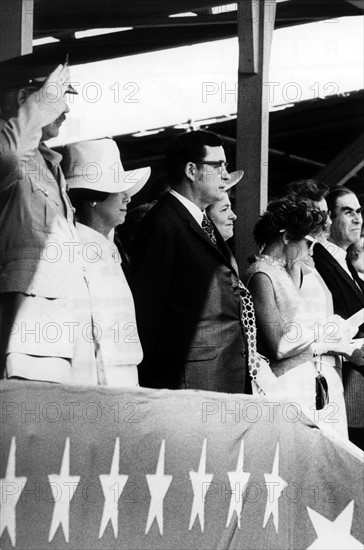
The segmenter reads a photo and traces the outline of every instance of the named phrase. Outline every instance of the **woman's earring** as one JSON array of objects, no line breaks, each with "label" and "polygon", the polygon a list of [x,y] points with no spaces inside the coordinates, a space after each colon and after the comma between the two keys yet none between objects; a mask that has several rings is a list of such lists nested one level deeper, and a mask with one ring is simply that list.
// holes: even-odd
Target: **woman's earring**
[{"label": "woman's earring", "polygon": [[89,203],[90,207],[94,208],[96,206],[97,202],[95,201],[90,201]]}]

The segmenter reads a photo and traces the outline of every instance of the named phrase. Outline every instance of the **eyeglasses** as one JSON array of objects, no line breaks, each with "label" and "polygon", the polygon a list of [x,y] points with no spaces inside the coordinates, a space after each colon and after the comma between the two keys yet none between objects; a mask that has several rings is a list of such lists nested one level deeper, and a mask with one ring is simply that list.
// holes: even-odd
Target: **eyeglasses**
[{"label": "eyeglasses", "polygon": [[310,235],[308,234],[309,235],[305,235],[304,238],[305,239],[312,244],[315,244],[316,243],[316,239]]},{"label": "eyeglasses", "polygon": [[315,238],[310,235],[305,235],[304,239],[306,239],[310,245],[309,248],[309,253],[312,253],[314,245],[316,244],[317,240]]},{"label": "eyeglasses", "polygon": [[201,160],[203,161],[195,161],[195,164],[203,165],[207,165],[212,167],[218,169],[218,173],[221,173],[223,168],[227,171],[228,164],[229,163],[223,160],[215,161],[207,161]]}]

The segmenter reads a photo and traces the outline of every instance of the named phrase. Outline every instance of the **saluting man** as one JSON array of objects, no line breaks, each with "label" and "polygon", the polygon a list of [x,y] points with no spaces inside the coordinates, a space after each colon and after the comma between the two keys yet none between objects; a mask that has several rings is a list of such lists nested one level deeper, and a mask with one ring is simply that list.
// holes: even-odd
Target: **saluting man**
[{"label": "saluting man", "polygon": [[21,378],[54,382],[96,384],[97,378],[92,320],[85,268],[77,242],[73,209],[66,192],[66,183],[59,165],[62,156],[45,146],[45,141],[57,136],[69,110],[65,100],[65,93],[75,93],[69,83],[69,68],[67,62],[51,72],[48,77],[35,78],[33,67],[22,68],[17,71],[4,70],[4,64],[0,68],[1,83],[0,160],[0,291],[1,363],[2,375],[6,378]]}]

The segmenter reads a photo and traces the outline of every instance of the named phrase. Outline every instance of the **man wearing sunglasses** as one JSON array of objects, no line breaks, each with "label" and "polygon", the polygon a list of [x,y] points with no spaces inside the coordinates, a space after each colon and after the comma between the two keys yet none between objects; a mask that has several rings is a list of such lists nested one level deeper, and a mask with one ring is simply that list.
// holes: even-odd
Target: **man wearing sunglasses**
[{"label": "man wearing sunglasses", "polygon": [[[245,336],[241,321],[238,269],[233,255],[214,225],[205,213],[206,207],[224,197],[225,188],[232,181],[227,169],[225,153],[220,138],[210,132],[194,131],[179,136],[170,143],[167,149],[167,168],[171,189],[144,218],[136,238],[133,258],[134,288],[138,328],[144,352],[144,359],[139,368],[139,379],[142,386],[176,389],[199,389],[233,393],[244,391],[246,378],[246,355]],[[242,172],[231,177],[241,179]]]}]

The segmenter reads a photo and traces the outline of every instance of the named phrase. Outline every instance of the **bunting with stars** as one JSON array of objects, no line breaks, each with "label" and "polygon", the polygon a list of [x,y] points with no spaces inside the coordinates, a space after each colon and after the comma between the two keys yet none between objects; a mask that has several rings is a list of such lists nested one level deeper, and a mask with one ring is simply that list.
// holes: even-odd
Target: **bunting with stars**
[{"label": "bunting with stars", "polygon": [[[363,526],[362,453],[353,445],[334,440],[319,429],[289,402],[267,402],[264,397],[220,394],[210,392],[72,387],[50,384],[8,381],[0,385],[1,408],[0,503],[0,546],[2,550],[57,550],[176,549],[217,548],[246,550],[257,549],[360,549],[364,542]],[[327,422],[334,421],[334,411],[328,411]]]}]

